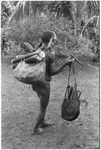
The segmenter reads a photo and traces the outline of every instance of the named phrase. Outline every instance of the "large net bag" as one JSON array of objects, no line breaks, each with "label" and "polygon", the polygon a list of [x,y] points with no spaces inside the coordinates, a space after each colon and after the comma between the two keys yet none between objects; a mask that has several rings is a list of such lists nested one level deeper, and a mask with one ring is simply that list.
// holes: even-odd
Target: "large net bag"
[{"label": "large net bag", "polygon": [[28,84],[33,84],[33,83],[38,81],[39,82],[44,82],[45,80],[45,73],[46,65],[44,60],[41,61],[35,64],[33,63],[29,64],[31,63],[27,63],[24,61],[19,62],[15,69],[13,70],[13,74],[14,78],[15,78],[21,82]]}]

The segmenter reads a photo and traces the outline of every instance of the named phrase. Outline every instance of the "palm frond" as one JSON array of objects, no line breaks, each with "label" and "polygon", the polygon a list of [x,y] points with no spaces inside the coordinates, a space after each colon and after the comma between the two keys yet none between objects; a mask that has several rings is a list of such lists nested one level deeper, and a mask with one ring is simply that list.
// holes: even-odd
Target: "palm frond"
[{"label": "palm frond", "polygon": [[22,3],[21,5],[22,2],[18,2],[14,11],[10,17],[9,19],[9,23],[12,23],[14,19],[15,20],[18,21],[21,17],[19,16],[23,15],[19,13],[21,13],[21,9],[20,11],[21,7]]},{"label": "palm frond", "polygon": [[95,19],[97,19],[96,27],[98,24],[99,16],[94,16],[89,19],[88,20],[86,24],[84,26],[80,35],[81,38],[83,34],[83,33],[85,29],[88,25],[89,23]]},{"label": "palm frond", "polygon": [[18,22],[22,19],[25,18],[23,17],[27,15],[28,17],[30,13],[30,5],[31,1],[19,1],[16,6],[14,11],[9,19],[9,23],[12,23],[13,21],[14,20]]},{"label": "palm frond", "polygon": [[24,42],[25,45],[32,53],[34,49],[28,42]]}]

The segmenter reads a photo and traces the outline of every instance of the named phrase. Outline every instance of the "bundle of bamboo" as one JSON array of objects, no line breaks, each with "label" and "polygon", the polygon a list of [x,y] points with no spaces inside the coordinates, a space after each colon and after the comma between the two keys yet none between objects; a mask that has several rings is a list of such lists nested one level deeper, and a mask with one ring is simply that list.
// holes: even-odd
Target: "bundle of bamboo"
[{"label": "bundle of bamboo", "polygon": [[16,58],[11,61],[12,65],[12,68],[15,69],[15,68],[18,64],[20,61],[25,61],[25,62],[30,64],[31,63],[36,63],[40,61],[44,58],[45,58],[45,52],[43,52],[40,48],[38,49],[34,52],[29,53],[24,55],[20,55],[16,56]]}]

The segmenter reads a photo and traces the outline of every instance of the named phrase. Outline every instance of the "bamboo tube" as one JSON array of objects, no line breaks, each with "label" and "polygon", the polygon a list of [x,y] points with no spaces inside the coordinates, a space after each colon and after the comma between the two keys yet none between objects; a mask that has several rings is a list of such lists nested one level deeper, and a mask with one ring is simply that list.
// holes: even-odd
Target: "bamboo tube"
[{"label": "bamboo tube", "polygon": [[17,57],[10,62],[12,63],[19,63],[19,62],[32,56],[39,53],[40,51],[40,49],[39,49],[36,51],[28,54],[16,56]]},{"label": "bamboo tube", "polygon": [[14,64],[13,63],[11,67],[13,68],[11,69],[15,69],[18,64],[19,63],[15,63]]},{"label": "bamboo tube", "polygon": [[25,60],[26,63],[34,63],[38,62],[43,58],[38,57],[38,58],[34,56],[33,56],[31,57],[30,57],[26,59]]}]

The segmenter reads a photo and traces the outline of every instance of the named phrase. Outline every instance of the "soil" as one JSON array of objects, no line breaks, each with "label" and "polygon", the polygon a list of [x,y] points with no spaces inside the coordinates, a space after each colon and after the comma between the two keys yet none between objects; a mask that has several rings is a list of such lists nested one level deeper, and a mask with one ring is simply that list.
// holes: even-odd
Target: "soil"
[{"label": "soil", "polygon": [[80,115],[76,120],[71,122],[63,120],[61,117],[61,106],[64,96],[65,91],[67,84],[68,71],[68,67],[65,68],[62,73],[61,73],[56,76],[54,76],[51,82],[51,91],[50,102],[47,111],[46,116],[46,120],[52,120],[55,124],[52,126],[44,129],[44,133],[37,135],[32,136],[31,133],[33,130],[39,110],[39,100],[36,93],[32,90],[31,86],[21,83],[13,78],[12,70],[10,66],[11,64],[6,61],[3,61],[1,67],[1,82],[2,112],[2,124],[1,122],[2,130],[2,148],[5,149],[63,149],[91,149],[89,148],[98,149],[99,147],[99,90],[99,66],[94,65],[90,64],[87,64],[83,67],[77,64],[75,65],[76,70],[76,74],[78,86],[78,89],[82,91],[81,99],[86,99],[88,104],[87,108],[83,103],[80,109]]}]

